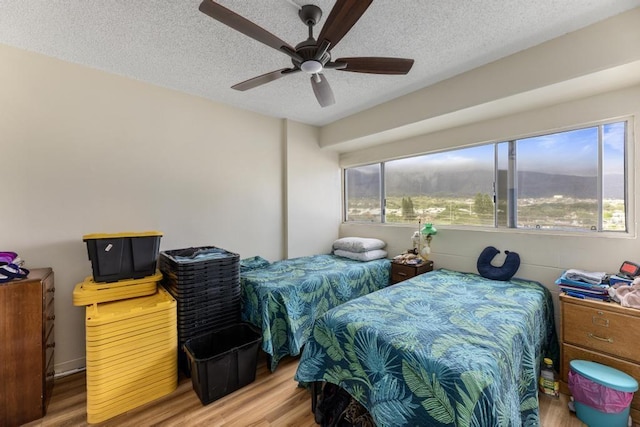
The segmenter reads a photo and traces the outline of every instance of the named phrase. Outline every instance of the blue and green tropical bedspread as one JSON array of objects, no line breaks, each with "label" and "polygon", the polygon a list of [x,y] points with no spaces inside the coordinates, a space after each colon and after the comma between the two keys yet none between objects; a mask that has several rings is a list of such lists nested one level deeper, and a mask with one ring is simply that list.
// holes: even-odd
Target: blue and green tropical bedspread
[{"label": "blue and green tropical bedspread", "polygon": [[314,255],[269,263],[264,260],[252,263],[247,260],[241,261],[242,319],[262,329],[262,349],[270,355],[272,371],[276,369],[278,362],[286,355],[298,355],[310,335],[314,320],[328,310],[350,300],[388,286],[390,275],[390,260],[384,259],[365,262],[352,260],[332,255]]},{"label": "blue and green tropical bedspread", "polygon": [[558,347],[550,292],[538,282],[516,279],[507,282],[490,280],[474,274],[439,269],[346,303],[326,313],[316,321],[312,334],[304,349],[295,378],[299,382],[327,381],[341,386],[367,409],[378,426],[539,426],[537,382],[541,357],[552,357],[558,367]]}]

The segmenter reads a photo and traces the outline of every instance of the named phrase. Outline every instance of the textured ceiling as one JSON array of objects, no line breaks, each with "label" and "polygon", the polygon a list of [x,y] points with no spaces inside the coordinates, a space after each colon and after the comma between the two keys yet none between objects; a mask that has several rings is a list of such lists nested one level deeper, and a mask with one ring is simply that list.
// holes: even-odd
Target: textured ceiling
[{"label": "textured ceiling", "polygon": [[[310,124],[323,125],[479,66],[639,6],[640,0],[376,0],[352,29],[332,51],[333,58],[356,56],[385,56],[413,58],[416,62],[407,76],[385,76],[327,70],[325,74],[335,94],[336,104],[322,109],[315,99],[307,74],[298,73],[244,92],[231,90],[232,85],[264,73],[292,66],[288,56],[243,35],[198,11],[200,0],[104,0],[0,0],[0,43],[32,51],[276,117],[283,117]],[[323,18],[313,33],[316,37],[335,0],[219,0],[221,4],[261,26],[293,46],[307,38],[307,28],[298,18],[296,5],[316,4],[324,11]]]}]

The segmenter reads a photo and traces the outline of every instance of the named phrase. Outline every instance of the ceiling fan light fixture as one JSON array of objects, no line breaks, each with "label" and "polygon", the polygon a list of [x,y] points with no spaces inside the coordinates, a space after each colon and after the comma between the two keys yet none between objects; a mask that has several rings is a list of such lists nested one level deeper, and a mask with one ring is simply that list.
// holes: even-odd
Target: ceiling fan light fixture
[{"label": "ceiling fan light fixture", "polygon": [[308,60],[304,62],[300,65],[300,69],[305,72],[311,74],[316,74],[322,71],[323,69],[323,65],[321,62],[314,60]]}]

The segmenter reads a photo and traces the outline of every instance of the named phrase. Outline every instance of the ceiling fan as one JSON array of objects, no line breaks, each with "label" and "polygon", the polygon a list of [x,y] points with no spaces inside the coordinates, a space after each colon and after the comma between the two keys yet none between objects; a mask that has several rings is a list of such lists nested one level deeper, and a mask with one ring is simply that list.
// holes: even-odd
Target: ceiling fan
[{"label": "ceiling fan", "polygon": [[299,11],[299,17],[308,27],[309,38],[293,47],[268,31],[212,0],[203,0],[199,8],[201,12],[226,25],[256,40],[284,53],[290,57],[293,66],[270,72],[236,84],[232,88],[241,91],[245,91],[278,79],[282,77],[302,71],[311,74],[310,80],[315,95],[322,108],[336,103],[329,83],[323,74],[324,69],[334,69],[342,71],[377,74],[407,74],[414,63],[413,59],[381,57],[346,57],[332,60],[331,51],[361,17],[374,0],[337,0],[316,40],[313,36],[313,28],[321,18],[322,12],[320,8],[312,4],[302,6]]}]

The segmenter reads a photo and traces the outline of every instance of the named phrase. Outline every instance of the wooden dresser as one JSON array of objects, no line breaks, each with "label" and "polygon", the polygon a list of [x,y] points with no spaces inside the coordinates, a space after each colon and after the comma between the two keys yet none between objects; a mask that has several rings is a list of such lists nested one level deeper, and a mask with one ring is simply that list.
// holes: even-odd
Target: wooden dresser
[{"label": "wooden dresser", "polygon": [[[632,376],[640,383],[640,310],[636,309],[623,307],[619,304],[580,299],[561,294],[560,298],[561,304],[561,391],[569,395],[568,384],[569,361],[576,359],[592,361],[615,368]],[[640,391],[635,393],[631,406],[631,416],[636,423],[640,422]]]},{"label": "wooden dresser", "polygon": [[0,285],[0,426],[17,426],[41,418],[45,415],[53,385],[54,363],[54,291],[54,274],[51,268],[32,269],[27,278],[8,282]]}]

